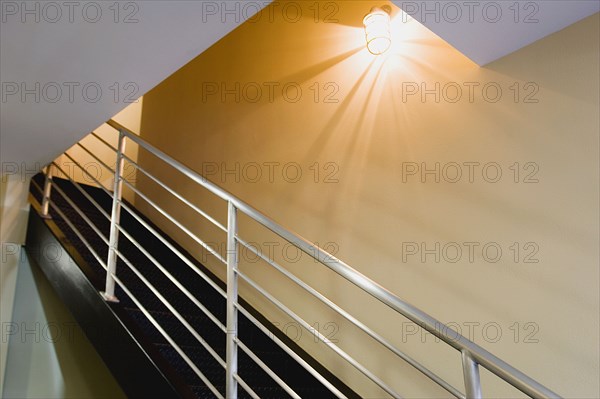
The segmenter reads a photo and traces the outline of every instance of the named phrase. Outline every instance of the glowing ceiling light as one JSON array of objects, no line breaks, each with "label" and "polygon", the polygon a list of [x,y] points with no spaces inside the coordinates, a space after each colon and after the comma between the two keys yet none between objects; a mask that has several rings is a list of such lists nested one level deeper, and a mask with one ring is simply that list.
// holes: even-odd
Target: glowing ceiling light
[{"label": "glowing ceiling light", "polygon": [[389,6],[385,6],[381,7],[373,7],[368,15],[364,16],[363,23],[365,28],[367,47],[370,52],[375,55],[379,55],[385,52],[391,45],[390,22],[390,14],[391,10]]}]

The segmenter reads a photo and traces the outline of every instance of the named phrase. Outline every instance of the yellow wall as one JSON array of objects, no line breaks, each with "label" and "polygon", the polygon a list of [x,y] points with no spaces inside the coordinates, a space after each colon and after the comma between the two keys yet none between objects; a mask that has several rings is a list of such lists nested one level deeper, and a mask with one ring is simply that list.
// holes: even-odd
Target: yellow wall
[{"label": "yellow wall", "polygon": [[[67,155],[62,155],[55,161],[65,173],[77,181],[88,185],[97,186],[93,179],[100,181],[104,186],[112,191],[114,184],[114,174],[110,171],[77,144],[65,151],[82,166],[89,174],[82,171]],[[140,128],[143,104],[143,97],[140,97],[136,102],[131,104],[112,118],[137,134]],[[105,164],[114,170],[116,162],[116,152],[91,135],[87,135],[80,143],[92,152]],[[116,149],[118,145],[118,133],[115,129],[104,123],[93,131]],[[126,180],[132,183],[136,180],[137,170],[126,160],[123,174]],[[137,144],[127,140],[125,155],[136,162],[138,150]],[[133,194],[128,187],[124,186],[123,196],[127,199],[133,199]],[[55,167],[53,171],[56,176],[64,177],[63,173]]]},{"label": "yellow wall", "polygon": [[[141,130],[143,137],[289,228],[335,252],[337,256],[404,299],[443,321],[462,327],[463,334],[567,398],[599,397],[598,149],[598,14],[487,66],[480,68],[415,21],[404,24],[398,15],[393,22],[394,46],[385,56],[373,57],[365,49],[361,21],[372,2],[339,2],[338,23],[327,23],[325,8],[316,22],[307,2],[299,22],[272,5],[258,22],[247,22],[146,95]],[[462,390],[459,356],[428,336],[411,335],[414,327],[305,257],[295,263],[295,252],[283,253],[280,244],[273,257]],[[246,256],[241,267],[307,320],[338,341],[339,345],[378,373],[407,397],[444,397],[448,395],[373,345],[372,341],[260,264]],[[138,175],[138,186],[209,242],[224,243],[224,237],[146,179]],[[224,223],[225,207],[141,150],[140,162],[180,192],[211,210]],[[299,342],[365,397],[384,397],[383,393],[322,347],[315,346],[306,330]],[[225,268],[212,258],[203,256],[198,246],[140,201],[136,204],[221,276]],[[516,393],[483,371],[484,394],[493,397],[514,397]],[[266,253],[271,236],[242,219],[241,237],[257,242]],[[287,320],[244,285],[241,293],[283,327]],[[440,183],[432,175],[408,174],[415,166],[433,169],[440,163]],[[411,254],[423,244],[430,249],[439,244],[439,261],[432,255]],[[409,90],[437,87],[440,95],[411,95]],[[239,164],[239,175],[220,173]],[[458,163],[463,177],[453,183]],[[463,90],[462,98],[455,102],[457,85]],[[493,103],[497,87],[503,91],[501,97]],[[494,262],[496,248],[503,250],[500,259]],[[457,246],[464,251],[455,263]],[[303,92],[295,101],[297,83]],[[469,259],[469,245],[474,248],[474,259]],[[470,182],[469,164],[475,169]],[[294,183],[298,169],[303,176]],[[472,100],[467,87],[474,87]],[[263,94],[257,102],[257,87]]]}]

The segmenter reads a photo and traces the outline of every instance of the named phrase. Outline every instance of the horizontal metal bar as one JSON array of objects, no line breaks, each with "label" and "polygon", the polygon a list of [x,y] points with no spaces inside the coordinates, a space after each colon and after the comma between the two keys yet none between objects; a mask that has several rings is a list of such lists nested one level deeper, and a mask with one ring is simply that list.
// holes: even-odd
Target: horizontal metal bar
[{"label": "horizontal metal bar", "polygon": [[123,235],[133,243],[136,247],[139,250],[185,295],[215,324],[224,332],[226,332],[226,327],[190,292],[159,262],[130,235],[121,225],[117,225],[117,227]]},{"label": "horizontal metal bar", "polygon": [[202,210],[197,206],[175,191],[143,168],[131,159],[125,155],[122,156],[139,170],[161,187],[192,209],[212,223],[220,229],[225,232],[227,232],[227,228],[225,226]]},{"label": "horizontal metal bar", "polygon": [[161,334],[178,353],[199,378],[204,382],[214,395],[221,399],[225,399],[223,396],[185,353],[152,316],[149,312],[126,287],[115,274],[111,274],[113,278],[130,298]]},{"label": "horizontal metal bar", "polygon": [[226,201],[231,199],[235,199],[235,197],[215,184],[201,176],[196,172],[149,144],[138,136],[117,122],[111,119],[106,123],[117,130],[122,130],[127,137],[152,154],[165,162],[193,181],[201,185],[215,195]]},{"label": "horizontal metal bar", "polygon": [[[78,237],[94,257],[103,269],[107,270],[107,266],[103,259],[101,258],[85,238],[79,231],[54,202],[50,199],[49,204],[52,208]],[[42,194],[43,191],[32,178],[31,182]]]},{"label": "horizontal metal bar", "polygon": [[114,177],[115,171],[114,169],[113,169],[107,164],[89,150],[89,149],[79,142],[79,143],[76,144],[80,147],[96,160],[98,162],[106,169],[111,172]]},{"label": "horizontal metal bar", "polygon": [[343,309],[322,294],[274,261],[266,257],[262,252],[258,251],[249,244],[239,237],[236,237],[237,241],[252,252],[289,279],[345,318],[350,322],[388,349],[398,356],[457,398],[465,399],[465,395],[445,381],[433,372],[396,347],[387,340]]},{"label": "horizontal metal bar", "polygon": [[98,210],[102,215],[110,221],[110,216],[92,197],[82,188],[80,184],[70,177],[64,171],[59,165],[54,162],[52,162],[52,166],[53,164],[59,171],[67,176],[67,178],[81,193],[81,194],[85,196],[87,200],[91,202]]},{"label": "horizontal metal bar", "polygon": [[236,372],[233,376],[234,378],[250,396],[254,399],[261,399],[260,397]]},{"label": "horizontal metal bar", "polygon": [[210,278],[203,272],[191,261],[184,255],[173,245],[167,240],[145,221],[133,210],[124,202],[122,202],[121,205],[131,215],[158,239],[174,253],[193,271],[197,274],[219,293],[222,297],[226,298],[226,294],[224,290],[220,287]]},{"label": "horizontal metal bar", "polygon": [[121,225],[117,225],[117,227],[136,247],[139,250],[168,278],[175,286],[187,296],[189,300],[193,302],[206,316],[224,332],[227,331],[225,326],[192,294],[170,273],[166,269],[163,265],[159,262],[130,235]]},{"label": "horizontal metal bar", "polygon": [[153,207],[160,213],[169,221],[174,224],[196,242],[223,263],[226,264],[227,262],[219,253],[214,250],[207,244],[197,236],[181,223],[174,218],[170,215],[153,201],[127,181],[123,180],[123,183],[128,186],[131,190],[139,196],[145,201]]},{"label": "horizontal metal bar", "polygon": [[118,150],[117,148],[113,146],[104,139],[94,132],[92,131],[90,134],[96,138],[104,144],[115,152],[119,151]]},{"label": "horizontal metal bar", "polygon": [[53,182],[52,178],[49,179],[53,184],[54,190],[58,192],[65,200],[76,212],[92,229],[102,240],[106,245],[109,245],[109,240],[104,235],[91,220],[87,217],[83,211],[81,211],[79,207],[75,204],[73,202],[64,192],[59,186]]},{"label": "horizontal metal bar", "polygon": [[78,162],[72,157],[67,153],[65,151],[64,155],[66,156],[78,167],[94,181],[99,187],[101,189],[111,198],[113,198],[113,192],[108,189],[92,175]]},{"label": "horizontal metal bar", "polygon": [[167,308],[194,337],[213,357],[221,366],[226,367],[226,363],[198,333],[189,323],[161,293],[147,279],[127,258],[122,252],[117,249],[114,251],[124,262],[138,277],[150,290]]},{"label": "horizontal metal bar", "polygon": [[390,291],[327,252],[311,243],[299,235],[286,229],[265,215],[205,178],[199,174],[153,146],[114,120],[109,120],[107,124],[120,131],[140,146],[224,200],[232,202],[236,208],[281,237],[285,239],[341,276],[397,312],[419,325],[426,330],[460,352],[467,350],[479,364],[526,394],[533,397],[561,398],[557,394],[497,357],[478,345],[459,334],[449,337],[441,332],[439,328],[443,324],[416,307],[404,301]]},{"label": "horizontal metal bar", "polygon": [[327,388],[331,392],[341,399],[347,399],[347,397],[332,384],[296,353],[278,338],[249,312],[238,303],[234,304],[238,310],[247,318],[269,338],[274,342],[306,370]]},{"label": "horizontal metal bar", "polygon": [[283,389],[291,396],[297,399],[301,399],[301,397],[290,387],[274,372],[249,348],[237,337],[234,339],[240,348],[266,373]]},{"label": "horizontal metal bar", "polygon": [[242,272],[238,271],[237,274],[241,278],[278,308],[297,322],[306,329],[312,333],[322,342],[359,371],[368,378],[393,397],[397,399],[403,398],[391,387],[363,365],[346,352],[322,335],[318,330],[313,327],[302,318],[273,296],[257,283]]}]

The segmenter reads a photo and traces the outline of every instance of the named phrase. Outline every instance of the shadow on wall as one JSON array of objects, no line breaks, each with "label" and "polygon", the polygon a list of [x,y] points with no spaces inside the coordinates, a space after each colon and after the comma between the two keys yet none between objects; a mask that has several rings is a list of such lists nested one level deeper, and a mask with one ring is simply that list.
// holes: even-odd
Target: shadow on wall
[{"label": "shadow on wall", "polygon": [[[341,14],[337,24],[307,17],[292,23],[284,18],[247,22],[146,95],[141,133],[149,142],[313,242],[337,244],[336,256],[408,301],[443,321],[500,325],[504,333],[499,341],[491,342],[480,335],[469,337],[567,397],[597,396],[592,374],[597,368],[591,348],[597,348],[597,239],[598,193],[597,150],[598,97],[592,88],[598,87],[598,18],[587,19],[482,69],[418,23],[396,17],[392,24],[394,46],[385,54],[376,58],[366,50],[360,22],[372,2],[337,2]],[[335,276],[315,267],[291,266],[294,271],[365,322],[420,359],[438,359],[436,350],[418,340],[406,342],[395,332],[404,330],[406,321],[367,305]],[[385,355],[342,326],[340,344],[375,369],[380,369],[410,397],[434,397],[438,395],[395,363],[382,363]],[[209,210],[217,209],[202,192],[146,154],[140,153],[141,165]],[[141,178],[138,186],[160,200],[160,205],[206,240],[220,242],[195,224],[198,216]],[[337,319],[288,291],[280,278],[264,271],[266,289],[282,294],[291,307]],[[364,396],[381,397],[325,351],[313,350]],[[137,205],[192,253],[203,253],[188,238],[141,202]],[[531,321],[540,329],[536,345],[523,345],[521,330],[516,343],[509,327]],[[456,362],[445,359],[428,364],[443,376],[458,369]],[[487,388],[499,397],[514,397],[496,380]],[[245,292],[245,298],[262,310],[265,300]],[[569,325],[579,325],[583,319],[590,323],[575,336]],[[297,176],[281,173],[284,165],[294,165]],[[208,258],[207,264],[218,276],[222,268]],[[258,175],[244,175],[247,166],[259,167]],[[461,387],[463,377],[454,374],[448,377]],[[458,256],[443,249],[459,247]],[[266,164],[278,166],[270,176]],[[560,370],[539,365],[560,364]],[[483,248],[499,249],[499,253],[484,252]],[[587,383],[570,384],[576,378]]]}]

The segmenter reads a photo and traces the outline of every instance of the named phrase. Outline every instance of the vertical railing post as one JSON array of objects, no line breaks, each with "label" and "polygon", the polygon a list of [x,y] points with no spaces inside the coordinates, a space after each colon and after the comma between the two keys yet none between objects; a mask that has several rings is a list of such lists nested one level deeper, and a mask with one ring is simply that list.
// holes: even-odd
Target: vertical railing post
[{"label": "vertical railing post", "polygon": [[51,193],[52,183],[52,164],[49,164],[46,168],[46,173],[43,194],[41,209],[41,217],[48,219],[52,217],[49,214],[50,197]]},{"label": "vertical railing post", "polygon": [[126,144],[125,137],[122,131],[119,131],[118,147],[116,157],[113,199],[111,217],[110,232],[107,265],[107,271],[105,291],[102,293],[105,299],[110,302],[119,302],[115,295],[115,281],[112,275],[116,273],[117,257],[119,231],[118,226],[120,222],[120,214],[121,206],[120,202],[122,197],[122,179],[124,167],[124,160],[123,156]]},{"label": "vertical railing post", "polygon": [[482,397],[480,378],[479,371],[479,366],[477,362],[472,358],[471,354],[466,351],[462,351],[462,361],[464,378],[466,394],[466,399],[481,399]]},{"label": "vertical railing post", "polygon": [[238,263],[238,245],[236,237],[237,233],[237,209],[230,200],[228,206],[227,252],[227,330],[226,353],[226,399],[237,399],[238,382],[234,377],[238,371],[238,346],[236,341],[238,334],[238,312],[236,306],[238,299],[238,277],[237,273]]}]

